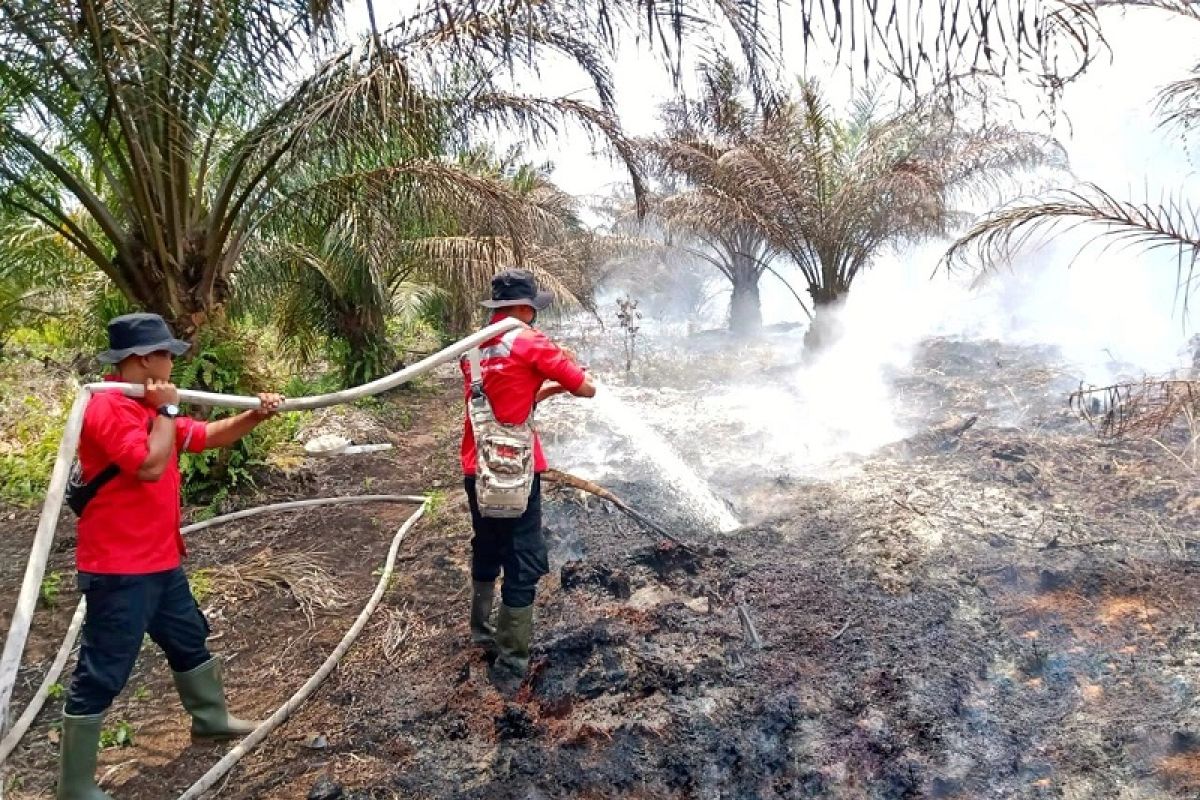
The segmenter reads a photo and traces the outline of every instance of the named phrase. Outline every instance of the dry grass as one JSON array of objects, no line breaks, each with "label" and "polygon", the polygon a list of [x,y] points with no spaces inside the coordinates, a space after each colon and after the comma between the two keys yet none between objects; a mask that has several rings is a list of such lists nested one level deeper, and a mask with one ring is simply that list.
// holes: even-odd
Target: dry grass
[{"label": "dry grass", "polygon": [[234,598],[248,596],[256,596],[262,591],[282,592],[291,596],[311,628],[316,611],[331,611],[346,606],[345,597],[332,575],[321,566],[318,559],[321,554],[315,552],[277,553],[269,546],[237,564],[215,567],[208,573],[212,593]]},{"label": "dry grass", "polygon": [[1187,421],[1191,435],[1189,444],[1185,451],[1194,451],[1198,440],[1196,419],[1200,406],[1200,381],[1176,379],[1148,379],[1138,382],[1126,382],[1103,387],[1081,389],[1071,394],[1070,405],[1105,438],[1158,435],[1181,417]]},{"label": "dry grass", "polygon": [[435,636],[442,629],[428,619],[420,617],[410,606],[400,607],[387,607],[384,611],[386,624],[381,643],[383,655],[392,666],[400,666],[411,661],[422,652],[421,644]]}]

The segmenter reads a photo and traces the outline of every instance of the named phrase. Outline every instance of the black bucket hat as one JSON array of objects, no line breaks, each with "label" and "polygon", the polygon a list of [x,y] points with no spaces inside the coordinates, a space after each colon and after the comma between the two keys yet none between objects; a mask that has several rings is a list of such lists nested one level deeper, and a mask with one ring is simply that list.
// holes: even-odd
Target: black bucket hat
[{"label": "black bucket hat", "polygon": [[101,363],[115,364],[132,355],[143,355],[160,351],[167,351],[177,356],[186,352],[190,346],[187,342],[175,338],[168,326],[160,315],[148,313],[134,313],[113,318],[107,325],[110,349],[96,356]]},{"label": "black bucket hat", "polygon": [[528,305],[539,311],[544,310],[552,303],[553,297],[551,292],[538,290],[535,277],[530,271],[521,269],[513,269],[500,272],[491,281],[492,296],[490,300],[482,301],[481,305],[492,309]]}]

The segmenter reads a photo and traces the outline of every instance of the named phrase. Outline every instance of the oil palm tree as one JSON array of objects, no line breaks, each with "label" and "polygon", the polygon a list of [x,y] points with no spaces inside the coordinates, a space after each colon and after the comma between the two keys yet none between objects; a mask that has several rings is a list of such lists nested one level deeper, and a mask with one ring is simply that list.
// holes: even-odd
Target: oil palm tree
[{"label": "oil palm tree", "polygon": [[650,144],[663,168],[683,177],[689,188],[665,200],[666,215],[677,224],[729,238],[742,228],[755,231],[773,255],[787,258],[802,275],[815,310],[808,343],[821,344],[833,319],[826,311],[848,293],[854,280],[888,247],[945,235],[966,217],[957,204],[1018,169],[1061,160],[1061,150],[1052,141],[1003,126],[967,125],[945,97],[929,97],[895,110],[886,110],[869,94],[863,95],[844,119],[834,115],[815,82],[801,82],[798,97],[781,99],[775,106],[756,111],[733,139],[719,143],[707,138],[664,138]]},{"label": "oil palm tree", "polygon": [[[732,286],[728,315],[729,330],[742,336],[760,330],[762,322],[759,281],[770,265],[771,248],[760,227],[739,218],[717,214],[703,220],[696,214],[697,206],[709,197],[711,188],[700,174],[689,170],[692,151],[703,152],[706,159],[715,162],[767,131],[767,117],[761,111],[760,101],[750,91],[746,74],[727,59],[719,59],[699,70],[701,90],[695,99],[682,98],[663,105],[662,114],[665,130],[662,136],[642,142],[644,148],[656,165],[656,172],[667,188],[651,200],[652,224],[663,243],[715,268]],[[670,189],[681,184],[687,188],[677,192]]]},{"label": "oil palm tree", "polygon": [[19,327],[35,325],[57,314],[62,296],[86,268],[77,253],[62,236],[20,213],[0,210],[0,339],[0,350]]},{"label": "oil palm tree", "polygon": [[[450,169],[430,169],[420,152],[453,107],[455,130],[468,131],[472,119],[545,130],[569,116],[600,134],[633,163],[611,115],[613,92],[607,65],[612,45],[625,30],[654,41],[677,74],[683,44],[695,31],[721,19],[740,44],[757,86],[764,85],[770,4],[755,0],[588,0],[574,4],[505,0],[423,2],[399,25],[379,30],[371,0],[367,0],[373,31],[360,43],[338,34],[344,4],[338,0],[182,0],[178,2],[11,0],[0,5],[0,202],[56,229],[129,298],[170,318],[183,333],[192,331],[228,301],[231,276],[250,238],[275,209],[313,200],[326,183],[304,188],[284,179],[303,165],[318,163],[337,173],[381,141],[403,141],[409,161],[393,165],[392,173],[446,185],[462,177]],[[938,6],[937,46],[908,38],[903,18],[879,6],[800,0],[804,41],[814,39],[814,25],[823,15],[836,47],[849,50],[912,78],[1007,61],[1040,63],[1038,74],[1063,77],[1048,65],[1066,41],[1082,64],[1095,52],[1094,10],[1089,3],[1032,0],[979,0],[962,20],[959,7]],[[593,80],[599,106],[573,102],[535,102],[498,92],[487,77],[518,63],[536,68],[547,51],[567,56]],[[448,93],[445,87],[465,78],[464,89]],[[94,224],[78,225],[77,209]]]},{"label": "oil palm tree", "polygon": [[478,147],[457,158],[456,164],[477,180],[474,190],[460,195],[430,194],[424,185],[413,181],[406,192],[393,185],[389,204],[370,194],[362,201],[348,196],[345,202],[283,214],[248,247],[245,266],[235,280],[237,307],[272,319],[291,353],[301,361],[313,360],[327,343],[334,343],[347,385],[365,382],[395,369],[398,358],[388,330],[396,323],[413,323],[435,299],[442,312],[440,327],[453,336],[477,323],[477,307],[495,271],[517,265],[529,268],[565,303],[579,305],[588,303],[584,280],[588,260],[570,247],[579,240],[573,200],[551,184],[543,171],[507,158],[498,159]]},{"label": "oil palm tree", "polygon": [[[169,318],[184,333],[194,330],[229,301],[232,274],[250,240],[281,210],[372,195],[386,202],[388,193],[421,184],[429,194],[460,195],[481,189],[475,177],[437,153],[448,132],[465,137],[482,125],[525,126],[536,134],[572,118],[629,155],[611,112],[612,89],[603,56],[577,23],[580,16],[535,4],[431,3],[400,23],[355,44],[338,35],[341,3],[304,0],[181,0],[175,3],[15,0],[0,4],[0,204],[42,222],[65,238],[129,298]],[[508,60],[549,51],[567,55],[592,79],[601,105],[512,95],[487,78]]]}]

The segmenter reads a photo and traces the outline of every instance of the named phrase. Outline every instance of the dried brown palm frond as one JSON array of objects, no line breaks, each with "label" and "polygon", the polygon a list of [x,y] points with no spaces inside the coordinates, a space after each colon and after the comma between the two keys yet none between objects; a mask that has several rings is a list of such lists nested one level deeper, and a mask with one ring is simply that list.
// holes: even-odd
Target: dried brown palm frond
[{"label": "dried brown palm frond", "polygon": [[231,597],[256,596],[263,591],[282,592],[292,598],[310,627],[314,624],[315,614],[320,611],[330,611],[343,607],[346,603],[345,595],[334,578],[321,564],[321,552],[280,552],[267,548],[235,564],[223,565],[204,571],[210,591]]},{"label": "dried brown palm frond", "polygon": [[1039,234],[1050,234],[1058,228],[1075,229],[1085,225],[1098,227],[1098,240],[1105,250],[1114,246],[1135,247],[1152,251],[1165,249],[1174,252],[1185,303],[1194,278],[1197,261],[1200,257],[1200,216],[1188,200],[1177,197],[1166,198],[1158,203],[1144,202],[1136,203],[1119,199],[1095,184],[1086,184],[1077,190],[1060,192],[1051,200],[1025,202],[996,212],[978,223],[959,240],[945,256],[944,263],[952,267],[969,259],[971,255],[979,256],[986,270],[1004,262]]},{"label": "dried brown palm frond", "polygon": [[1185,132],[1191,132],[1200,120],[1200,64],[1192,68],[1190,75],[1186,78],[1169,83],[1159,91],[1156,108],[1163,126],[1178,128]]},{"label": "dried brown palm frond", "polygon": [[587,302],[572,263],[554,249],[540,246],[527,246],[519,254],[508,237],[497,236],[461,235],[457,236],[434,236],[398,241],[395,246],[395,257],[416,265],[408,276],[412,279],[423,280],[448,292],[452,291],[468,302],[487,297],[492,277],[503,269],[517,267],[528,269],[534,273],[541,287],[552,292],[557,303],[568,307],[582,305]]},{"label": "dried brown palm frond", "polygon": [[1082,387],[1069,397],[1070,406],[1102,436],[1108,438],[1154,437],[1184,416],[1194,419],[1200,415],[1200,381],[1179,379],[1160,379],[1148,378],[1139,382],[1126,382],[1103,387]]}]

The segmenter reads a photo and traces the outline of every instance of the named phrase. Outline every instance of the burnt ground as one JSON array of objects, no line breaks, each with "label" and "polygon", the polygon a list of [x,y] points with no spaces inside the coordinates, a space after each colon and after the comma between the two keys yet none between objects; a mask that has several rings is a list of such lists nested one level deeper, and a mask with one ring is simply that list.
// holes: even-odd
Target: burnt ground
[{"label": "burnt ground", "polygon": [[[1037,350],[932,341],[894,382],[902,403],[939,412],[911,417],[915,433],[824,479],[754,473],[739,488],[738,508],[748,527],[723,537],[673,522],[690,549],[659,542],[601,503],[561,488],[547,494],[547,522],[554,569],[540,592],[532,676],[515,698],[504,699],[489,684],[485,659],[465,646],[469,524],[456,487],[456,385],[388,399],[414,423],[393,453],[317,463],[288,476],[269,476],[247,506],[283,497],[446,488],[447,502],[410,534],[383,606],[334,675],[293,719],[235,769],[219,796],[231,798],[982,798],[1192,798],[1200,794],[1200,719],[1193,698],[1200,675],[1200,634],[1194,611],[1200,601],[1200,494],[1191,467],[1167,451],[1186,443],[1186,431],[1156,442],[1104,444],[1062,409],[1071,382]],[[338,640],[365,599],[404,507],[336,509],[254,521],[196,534],[190,566],[221,578],[202,604],[213,620],[213,648],[229,660],[229,684],[237,709],[264,715],[298,686]],[[133,726],[134,743],[102,753],[106,787],[121,799],[171,797],[218,759],[222,748],[192,746],[163,661],[149,651],[111,716]],[[228,564],[248,565],[265,550],[301,554],[329,575],[315,583],[339,589],[343,606],[315,609],[310,627],[293,593],[268,577],[256,583],[228,578]],[[13,798],[48,797],[54,761],[53,713],[45,712],[12,762]],[[65,589],[57,608],[40,610],[17,701],[27,695],[66,625],[75,594]],[[0,587],[9,614],[35,516],[15,511],[3,547]],[[665,514],[653,489],[629,481],[618,488],[648,513]],[[64,534],[51,568],[70,571],[70,543]],[[955,434],[963,414],[980,414],[974,426]]]}]

